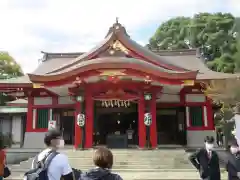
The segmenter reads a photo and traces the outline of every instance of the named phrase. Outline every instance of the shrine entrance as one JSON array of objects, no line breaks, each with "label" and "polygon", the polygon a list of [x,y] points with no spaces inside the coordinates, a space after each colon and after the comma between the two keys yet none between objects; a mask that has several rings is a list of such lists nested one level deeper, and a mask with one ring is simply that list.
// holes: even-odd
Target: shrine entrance
[{"label": "shrine entrance", "polygon": [[132,147],[138,145],[138,118],[137,103],[133,102],[129,107],[108,107],[110,108],[96,106],[96,113],[94,129],[94,145],[96,146],[100,145],[104,145],[108,146],[112,148],[123,148]]},{"label": "shrine entrance", "polygon": [[128,95],[124,94],[124,91],[119,90],[118,93],[121,92],[121,94],[125,96],[112,96],[104,99],[103,96],[101,98],[97,97],[95,100],[94,105],[95,112],[94,123],[93,144],[96,146],[100,146],[104,145],[110,148],[125,148],[132,147],[138,145],[138,102],[137,97]]}]

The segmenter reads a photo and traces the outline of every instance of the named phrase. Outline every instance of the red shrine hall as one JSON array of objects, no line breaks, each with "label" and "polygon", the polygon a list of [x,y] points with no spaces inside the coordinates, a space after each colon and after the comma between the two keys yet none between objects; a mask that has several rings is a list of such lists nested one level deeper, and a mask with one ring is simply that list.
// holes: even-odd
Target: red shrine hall
[{"label": "red shrine hall", "polygon": [[151,50],[140,45],[130,38],[125,29],[120,23],[116,22],[108,31],[103,41],[88,52],[68,53],[53,53],[43,52],[43,58],[37,69],[31,73],[18,78],[1,81],[0,86],[1,91],[13,96],[27,100],[27,110],[26,128],[24,142],[24,147],[43,147],[41,143],[45,132],[52,126],[61,130],[66,143],[72,145],[76,148],[82,147],[89,148],[100,145],[106,145],[113,148],[122,148],[135,147],[144,148],[148,142],[151,148],[156,148],[160,145],[173,144],[193,147],[201,145],[205,136],[210,135],[215,136],[213,116],[212,101],[202,91],[204,87],[203,83],[213,79],[226,79],[232,75],[211,71],[206,67],[195,49],[185,50],[165,51]]}]

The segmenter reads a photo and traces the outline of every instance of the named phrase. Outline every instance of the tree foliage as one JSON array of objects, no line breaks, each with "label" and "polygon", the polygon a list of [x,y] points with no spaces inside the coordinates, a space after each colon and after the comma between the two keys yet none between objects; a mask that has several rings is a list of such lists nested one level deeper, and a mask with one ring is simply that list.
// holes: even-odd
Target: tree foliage
[{"label": "tree foliage", "polygon": [[0,52],[0,79],[7,79],[16,77],[24,75],[23,74],[21,67],[16,63],[16,61],[12,58],[14,57],[10,56],[8,52]]},{"label": "tree foliage", "polygon": [[172,50],[179,49],[183,49],[200,48],[201,54],[208,62],[210,68],[216,71],[227,72],[231,73],[235,72],[235,58],[233,55],[237,52],[235,31],[240,27],[237,24],[234,16],[228,13],[217,13],[213,14],[207,13],[200,13],[191,18],[185,17],[179,17],[171,19],[161,24],[153,36],[149,41],[148,47],[152,49],[168,49]]},{"label": "tree foliage", "polygon": [[236,65],[235,70],[236,72],[240,72],[240,37],[238,37],[236,47],[237,50],[235,54],[234,53],[235,67]]},{"label": "tree foliage", "polygon": [[[18,65],[12,56],[10,56],[8,52],[0,52],[0,79],[6,79],[18,77],[23,75],[23,73],[20,66]],[[4,105],[6,101],[8,101],[12,99],[4,93],[0,93],[0,105]]]},{"label": "tree foliage", "polygon": [[240,31],[240,17],[236,17],[235,20],[234,32],[237,32],[239,35]]},{"label": "tree foliage", "polygon": [[163,50],[170,49],[184,49],[188,48],[187,44],[184,41],[188,33],[188,31],[189,23],[191,19],[186,17],[176,17],[178,18],[171,19],[168,21],[161,24],[154,35],[150,40],[149,43],[149,47],[153,49],[165,49]]}]

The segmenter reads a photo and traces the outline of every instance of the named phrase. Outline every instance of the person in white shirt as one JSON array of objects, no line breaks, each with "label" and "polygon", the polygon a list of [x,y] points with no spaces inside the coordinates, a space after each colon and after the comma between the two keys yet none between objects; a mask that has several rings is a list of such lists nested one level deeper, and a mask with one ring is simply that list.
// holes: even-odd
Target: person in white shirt
[{"label": "person in white shirt", "polygon": [[[65,178],[63,179],[66,180],[71,180],[75,179],[73,177],[72,169],[69,163],[67,156],[61,153],[58,153],[52,160],[49,165],[47,171],[48,179],[51,180],[60,180],[61,177]],[[39,153],[35,159],[32,164],[32,168],[34,168],[36,161],[39,162],[43,160],[49,153],[51,151],[58,151],[59,149],[64,147],[64,140],[63,140],[60,132],[55,130],[50,130],[52,131],[47,132],[44,139],[44,142],[47,147],[47,148],[40,153]]]}]

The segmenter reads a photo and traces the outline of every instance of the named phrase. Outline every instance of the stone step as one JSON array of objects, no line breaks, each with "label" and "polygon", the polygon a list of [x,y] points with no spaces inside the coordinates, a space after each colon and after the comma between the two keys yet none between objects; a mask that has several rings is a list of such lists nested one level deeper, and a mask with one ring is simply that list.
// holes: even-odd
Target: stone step
[{"label": "stone step", "polygon": [[[196,171],[194,172],[175,172],[171,171],[165,172],[147,172],[149,173],[141,172],[136,173],[130,172],[118,172],[114,171],[117,173],[125,180],[200,180],[199,175]],[[22,179],[23,175],[23,173],[17,173],[19,174],[14,174],[10,177],[5,179],[12,180],[18,180]],[[222,179],[227,179],[227,174],[228,173],[224,172],[222,174]]]},{"label": "stone step", "polygon": [[[189,162],[188,159],[188,155],[185,151],[180,149],[176,150],[157,150],[149,151],[133,150],[112,150],[114,158],[113,172],[118,172],[124,179],[139,180],[155,180],[163,178],[166,179],[170,179],[164,175],[167,173],[171,175],[174,171],[175,174],[180,172],[184,175],[191,174],[191,179],[198,179],[197,173]],[[92,158],[94,150],[76,151],[70,149],[61,151],[67,155],[71,166],[82,170],[83,171],[87,171],[93,167],[93,163]],[[26,161],[24,161],[17,165],[8,165],[12,171],[12,179],[20,179],[14,177],[21,177],[24,173],[30,169],[32,162],[33,158],[31,158]],[[138,173],[144,173],[145,175],[136,177]],[[178,180],[182,176],[177,176],[176,176]],[[187,179],[183,175],[183,179]]]},{"label": "stone step", "polygon": [[[174,159],[168,160],[164,159],[164,161],[162,160],[156,161],[152,161],[148,159],[146,162],[146,160],[142,161],[136,161],[124,160],[114,161],[114,165],[123,165],[127,164],[132,165],[136,165],[140,164],[145,165],[151,165],[168,164],[176,164],[174,163],[181,164],[190,164],[188,160],[183,160]],[[93,164],[93,160],[84,160],[80,158],[78,159],[69,159],[69,161],[75,164],[78,163],[80,165],[89,165]],[[20,165],[25,165],[23,164],[31,165],[33,160],[31,158],[30,160],[21,162]]]},{"label": "stone step", "polygon": [[[130,166],[131,167],[127,166],[116,166],[112,169],[115,170],[129,171],[128,170],[128,169],[135,170],[135,171],[139,170],[152,171],[156,171],[168,169],[174,167],[172,166],[168,166],[152,167],[142,166],[138,167]],[[71,166],[74,167],[83,171],[84,171],[94,168],[93,166]],[[13,171],[17,171],[15,172],[21,171],[21,172],[23,171],[24,172],[28,170],[29,169],[31,168],[26,168],[22,167],[20,168],[9,168]],[[173,168],[177,170],[181,168]]]},{"label": "stone step", "polygon": [[[112,153],[115,155],[129,155],[133,154],[140,155],[138,154],[145,155],[153,155],[165,153],[163,154],[170,154],[167,152],[170,152],[176,154],[181,154],[182,152],[186,152],[182,149],[178,149],[180,150],[144,150],[146,151],[142,150],[139,150],[135,151],[131,150],[121,151],[112,150]],[[62,153],[66,153],[69,154],[73,153],[74,155],[78,154],[85,155],[89,155],[95,152],[93,151],[95,150],[86,150],[82,151],[78,150],[61,150]]]},{"label": "stone step", "polygon": [[[127,168],[129,169],[121,169],[113,168],[112,171],[115,172],[136,172],[134,173],[139,172],[196,172],[196,170],[192,168],[193,169],[167,169],[169,168],[163,169],[136,169],[138,168],[133,169]],[[12,172],[17,173],[21,172],[23,173],[28,171],[30,169],[28,168],[21,169],[21,168],[18,169],[10,168]],[[80,169],[84,172],[85,172],[92,168],[91,166],[90,168]],[[226,170],[222,169],[222,173],[223,172]]]},{"label": "stone step", "polygon": [[[186,167],[190,168],[193,166],[190,163],[186,162],[186,163],[174,161],[172,162],[167,162],[165,161],[160,163],[156,163],[146,162],[141,164],[141,163],[123,162],[118,163],[114,163],[114,167],[147,167],[159,168],[168,167],[179,168]],[[70,161],[70,164],[74,167],[85,167],[83,166],[89,167],[93,166],[93,163],[91,162],[87,163],[76,161]],[[12,167],[31,167],[32,162],[26,162],[16,165],[12,165]]]}]

